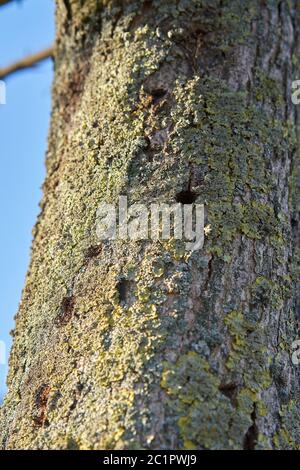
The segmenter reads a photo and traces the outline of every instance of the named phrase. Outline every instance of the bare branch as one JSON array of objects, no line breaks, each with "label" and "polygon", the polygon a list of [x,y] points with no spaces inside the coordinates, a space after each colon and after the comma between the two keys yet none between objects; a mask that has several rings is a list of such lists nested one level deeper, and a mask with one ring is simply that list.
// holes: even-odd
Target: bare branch
[{"label": "bare branch", "polygon": [[[53,46],[34,54],[28,56],[10,65],[0,69],[0,79],[3,79],[14,73],[24,69],[33,67],[42,61],[48,58],[53,56],[54,50]],[[0,0],[0,2],[2,1],[4,0]]]},{"label": "bare branch", "polygon": [[0,6],[2,6],[13,1],[14,0],[0,0]]}]

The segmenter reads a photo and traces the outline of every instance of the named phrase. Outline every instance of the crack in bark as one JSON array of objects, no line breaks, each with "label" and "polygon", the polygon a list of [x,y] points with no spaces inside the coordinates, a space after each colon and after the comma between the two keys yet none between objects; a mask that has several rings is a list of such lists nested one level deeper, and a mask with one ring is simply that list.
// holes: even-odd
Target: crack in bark
[{"label": "crack in bark", "polygon": [[255,450],[255,447],[257,443],[259,432],[258,427],[256,423],[257,416],[256,409],[256,403],[254,403],[253,406],[253,410],[251,414],[252,423],[253,423],[249,428],[245,436],[244,440],[243,449],[246,450]]}]

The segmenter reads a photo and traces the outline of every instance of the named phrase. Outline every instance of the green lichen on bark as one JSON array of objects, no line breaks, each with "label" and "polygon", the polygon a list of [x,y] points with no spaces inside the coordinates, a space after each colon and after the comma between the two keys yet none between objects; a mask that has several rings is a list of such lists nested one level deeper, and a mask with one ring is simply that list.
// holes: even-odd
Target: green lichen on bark
[{"label": "green lichen on bark", "polygon": [[[80,449],[169,448],[209,449],[298,448],[300,431],[296,416],[299,408],[299,371],[290,363],[290,346],[297,333],[296,288],[299,273],[295,224],[299,224],[299,195],[297,191],[299,166],[296,110],[288,100],[290,82],[299,70],[297,60],[298,14],[296,2],[260,1],[102,1],[58,1],[57,20],[56,74],[53,90],[53,110],[42,211],[34,231],[33,255],[16,321],[8,382],[9,390],[0,417],[2,448],[76,448]],[[97,208],[101,202],[117,203],[119,195],[127,195],[129,203],[175,202],[177,194],[190,188],[197,197],[197,202],[206,204],[207,225],[211,227],[202,250],[189,255],[183,243],[172,239],[165,242],[99,241],[96,232]]]}]

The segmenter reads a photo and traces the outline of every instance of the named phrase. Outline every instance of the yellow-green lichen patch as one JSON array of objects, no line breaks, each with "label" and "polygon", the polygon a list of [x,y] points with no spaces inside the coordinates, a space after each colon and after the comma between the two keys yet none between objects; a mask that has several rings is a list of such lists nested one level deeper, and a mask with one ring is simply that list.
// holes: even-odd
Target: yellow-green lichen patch
[{"label": "yellow-green lichen patch", "polygon": [[175,364],[165,362],[161,382],[161,386],[169,397],[168,405],[172,414],[178,415],[177,424],[182,444],[180,448],[217,449],[237,449],[243,447],[243,439],[247,430],[251,425],[252,398],[242,390],[239,395],[237,409],[233,406],[230,400],[219,391],[221,383],[217,371],[213,371],[207,360],[205,360],[195,352],[191,351],[182,355]]},{"label": "yellow-green lichen patch", "polygon": [[285,450],[300,450],[300,437],[298,421],[299,411],[299,403],[295,400],[291,400],[288,404],[283,406],[280,412],[280,416],[281,424],[279,429],[273,438],[273,442],[276,449]]}]

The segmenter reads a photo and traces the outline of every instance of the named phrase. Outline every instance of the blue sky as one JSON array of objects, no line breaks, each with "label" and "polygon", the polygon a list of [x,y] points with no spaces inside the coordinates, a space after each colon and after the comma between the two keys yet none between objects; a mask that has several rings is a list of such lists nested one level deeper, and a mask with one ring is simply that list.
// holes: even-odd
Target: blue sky
[{"label": "blue sky", "polygon": [[[32,238],[31,231],[39,211],[38,204],[41,198],[41,186],[45,175],[44,163],[50,114],[51,94],[51,84],[53,73],[52,62],[48,60],[35,68],[17,73],[6,80],[6,105],[0,105],[0,210],[1,214],[0,247],[0,341],[4,341],[9,349],[11,342],[9,332],[14,326],[13,318],[17,310],[29,261],[30,246]],[[28,54],[36,52],[50,45],[54,39],[54,0],[19,0],[0,8],[0,68]],[[0,364],[0,397],[4,395],[7,367]]]}]

